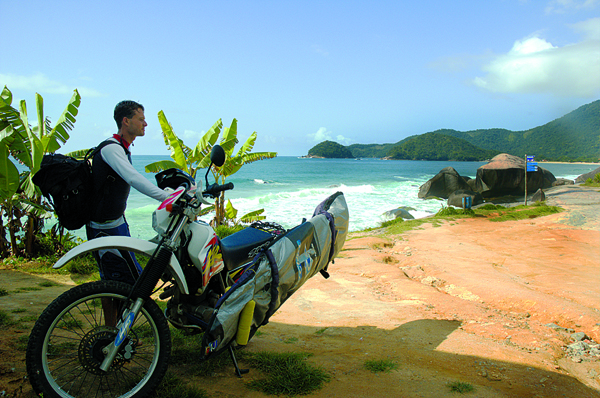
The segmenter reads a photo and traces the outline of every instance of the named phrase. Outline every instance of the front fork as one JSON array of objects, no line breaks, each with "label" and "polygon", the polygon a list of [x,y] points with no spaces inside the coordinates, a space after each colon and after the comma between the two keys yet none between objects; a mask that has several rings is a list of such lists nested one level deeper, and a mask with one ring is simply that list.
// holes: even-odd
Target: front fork
[{"label": "front fork", "polygon": [[151,258],[133,287],[129,299],[135,299],[134,303],[125,316],[122,316],[118,325],[119,331],[115,340],[103,349],[105,357],[100,367],[102,371],[107,372],[131,329],[145,302],[150,296],[170,262],[177,241],[189,218],[183,215],[172,230],[171,238],[159,245],[157,249]]},{"label": "front fork", "polygon": [[122,318],[118,325],[119,329],[116,339],[102,350],[105,355],[105,358],[99,368],[107,373],[118,352],[121,346],[125,340],[136,318],[144,304],[145,300],[141,298],[138,298],[132,307],[124,318]]}]

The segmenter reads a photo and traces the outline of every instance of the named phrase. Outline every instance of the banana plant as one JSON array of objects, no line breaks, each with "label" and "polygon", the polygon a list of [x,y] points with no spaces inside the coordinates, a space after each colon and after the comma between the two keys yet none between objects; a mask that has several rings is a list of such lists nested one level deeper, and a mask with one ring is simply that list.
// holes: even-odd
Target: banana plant
[{"label": "banana plant", "polygon": [[171,168],[176,168],[186,172],[195,178],[198,169],[204,167],[208,167],[208,163],[206,166],[201,166],[206,158],[209,157],[212,148],[217,140],[223,125],[220,118],[199,141],[193,149],[185,145],[181,139],[177,137],[171,125],[168,121],[162,110],[158,112],[158,117],[166,146],[170,149],[172,161],[168,160],[159,161],[145,166],[145,172],[159,172]]},{"label": "banana plant", "polygon": [[[75,90],[67,106],[53,128],[48,118],[44,117],[42,96],[36,93],[36,102],[37,126],[32,128],[29,123],[26,102],[22,99],[17,110],[12,105],[13,96],[9,89],[5,86],[0,97],[0,169],[0,199],[11,224],[15,216],[13,210],[18,206],[19,214],[23,213],[28,215],[27,227],[25,231],[26,252],[31,253],[34,232],[39,229],[39,218],[47,211],[41,204],[41,194],[38,188],[32,182],[33,175],[39,170],[44,154],[56,152],[69,138],[68,132],[73,128],[81,101],[79,93]],[[15,173],[16,167],[9,158],[8,154],[29,168],[19,176],[17,184],[15,181]],[[15,239],[11,239],[13,243],[12,252],[16,253]],[[15,228],[9,228],[12,235]]]},{"label": "banana plant", "polygon": [[[223,166],[212,170],[215,177],[221,184],[225,183],[225,179],[238,172],[243,165],[255,162],[260,160],[273,158],[277,156],[277,152],[263,152],[251,153],[257,138],[257,133],[253,132],[234,155],[235,146],[238,142],[237,135],[237,120],[233,119],[230,127],[224,129],[223,136],[220,144],[224,149],[226,156],[226,160]],[[215,221],[216,225],[221,225],[227,220],[227,215],[225,207],[224,192],[216,199],[215,208],[216,214]]]},{"label": "banana plant", "polygon": [[[226,178],[234,174],[245,164],[264,159],[276,157],[276,152],[267,152],[255,153],[251,152],[257,137],[256,131],[251,135],[237,153],[233,155],[235,146],[238,142],[237,135],[237,120],[233,119],[230,127],[223,128],[222,119],[218,120],[201,139],[193,149],[188,147],[178,138],[163,111],[159,111],[158,116],[165,143],[170,150],[172,160],[159,161],[145,166],[146,172],[159,172],[171,168],[177,168],[185,171],[195,178],[198,169],[210,167],[210,153],[222,131],[222,137],[219,143],[225,151],[226,159],[222,167],[212,166],[211,171],[215,177],[222,185]],[[214,209],[216,213],[215,221],[216,225],[222,225],[226,219],[224,200],[224,192],[216,199]]]},{"label": "banana plant", "polygon": [[238,210],[234,208],[230,200],[228,200],[225,209],[225,220],[229,223],[234,225],[238,225],[242,223],[251,223],[257,221],[264,220],[266,217],[261,214],[264,213],[264,209],[260,209],[255,211],[250,212],[244,215],[237,219]]}]

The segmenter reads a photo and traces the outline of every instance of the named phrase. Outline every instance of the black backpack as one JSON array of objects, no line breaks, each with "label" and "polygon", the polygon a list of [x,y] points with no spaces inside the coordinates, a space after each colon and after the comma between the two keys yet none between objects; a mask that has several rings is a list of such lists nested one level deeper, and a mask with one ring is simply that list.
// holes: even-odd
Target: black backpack
[{"label": "black backpack", "polygon": [[87,152],[83,160],[79,160],[69,156],[53,153],[44,155],[42,160],[40,169],[32,178],[33,183],[39,187],[42,193],[50,202],[58,218],[60,225],[69,230],[77,230],[89,222],[94,206],[94,186],[92,176],[92,168],[90,160],[105,146],[116,142],[107,140]]}]

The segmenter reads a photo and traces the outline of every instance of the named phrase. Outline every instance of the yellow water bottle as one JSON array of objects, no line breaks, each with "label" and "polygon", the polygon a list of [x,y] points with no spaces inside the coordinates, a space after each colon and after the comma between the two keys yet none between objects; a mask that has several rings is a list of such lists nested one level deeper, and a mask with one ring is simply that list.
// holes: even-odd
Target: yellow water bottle
[{"label": "yellow water bottle", "polygon": [[252,323],[255,306],[255,300],[250,300],[244,307],[240,315],[237,331],[236,337],[236,341],[238,345],[247,345],[249,338],[251,325]]}]

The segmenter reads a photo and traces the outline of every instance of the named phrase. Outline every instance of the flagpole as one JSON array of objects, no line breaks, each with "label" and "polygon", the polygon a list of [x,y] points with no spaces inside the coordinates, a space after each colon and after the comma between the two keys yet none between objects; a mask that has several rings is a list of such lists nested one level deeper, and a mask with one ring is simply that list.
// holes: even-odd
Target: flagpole
[{"label": "flagpole", "polygon": [[525,192],[524,203],[526,207],[527,205],[527,168],[528,170],[527,161],[527,154],[525,154]]}]

